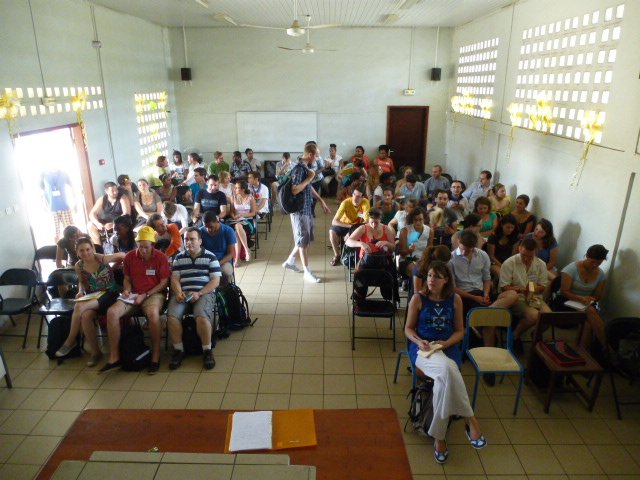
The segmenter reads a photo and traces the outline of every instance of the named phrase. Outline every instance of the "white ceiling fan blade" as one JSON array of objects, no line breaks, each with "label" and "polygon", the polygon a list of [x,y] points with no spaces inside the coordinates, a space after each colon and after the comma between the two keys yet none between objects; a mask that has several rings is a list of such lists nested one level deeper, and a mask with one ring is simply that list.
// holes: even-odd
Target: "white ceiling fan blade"
[{"label": "white ceiling fan blade", "polygon": [[306,27],[304,28],[316,29],[329,28],[333,28],[340,27],[343,25],[341,24],[324,24],[320,25],[314,25]]},{"label": "white ceiling fan blade", "polygon": [[213,17],[216,21],[228,23],[238,27],[238,23],[231,17],[223,13],[216,13]]},{"label": "white ceiling fan blade", "polygon": [[281,27],[276,27],[259,25],[245,24],[239,24],[238,26],[242,27],[253,28],[263,29],[278,30],[283,30],[283,28]]},{"label": "white ceiling fan blade", "polygon": [[278,48],[289,51],[302,51],[302,49],[297,49],[285,47],[279,46],[276,48]]}]

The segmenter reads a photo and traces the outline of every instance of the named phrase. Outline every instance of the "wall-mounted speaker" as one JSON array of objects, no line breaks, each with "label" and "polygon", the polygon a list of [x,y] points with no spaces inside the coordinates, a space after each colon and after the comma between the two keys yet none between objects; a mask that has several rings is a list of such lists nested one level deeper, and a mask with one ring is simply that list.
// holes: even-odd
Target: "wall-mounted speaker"
[{"label": "wall-mounted speaker", "polygon": [[191,81],[192,79],[192,75],[191,68],[181,68],[181,80],[184,81]]},{"label": "wall-mounted speaker", "polygon": [[431,71],[431,80],[434,81],[440,81],[441,79],[441,68],[432,68]]}]

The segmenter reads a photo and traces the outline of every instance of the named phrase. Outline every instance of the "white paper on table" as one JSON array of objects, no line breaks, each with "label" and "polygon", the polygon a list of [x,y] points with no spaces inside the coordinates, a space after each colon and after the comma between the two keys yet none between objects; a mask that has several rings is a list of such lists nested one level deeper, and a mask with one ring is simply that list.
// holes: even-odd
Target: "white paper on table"
[{"label": "white paper on table", "polygon": [[229,451],[262,450],[272,448],[272,411],[258,411],[254,412],[237,412],[233,414],[232,423],[232,427],[229,445]]}]

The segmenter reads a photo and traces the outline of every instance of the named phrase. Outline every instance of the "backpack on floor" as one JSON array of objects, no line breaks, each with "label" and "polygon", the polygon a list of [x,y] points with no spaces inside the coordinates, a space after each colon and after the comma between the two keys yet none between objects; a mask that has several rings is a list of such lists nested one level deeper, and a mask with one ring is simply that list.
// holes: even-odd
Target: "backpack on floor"
[{"label": "backpack on floor", "polygon": [[58,316],[48,322],[47,347],[45,352],[49,359],[58,360],[60,364],[67,358],[80,357],[82,354],[78,337],[75,344],[69,353],[64,357],[56,357],[55,353],[62,347],[69,334],[71,326],[71,318],[67,316],[66,317]]},{"label": "backpack on floor", "polygon": [[137,323],[133,325],[126,322],[121,329],[121,334],[119,346],[121,369],[125,371],[140,371],[148,367],[151,359],[151,351],[144,341],[144,333],[141,328]]},{"label": "backpack on floor", "polygon": [[183,331],[182,336],[183,350],[185,355],[191,356],[203,354],[202,343],[197,331],[196,321],[194,315],[185,315],[182,321],[182,327]]},{"label": "backpack on floor", "polygon": [[296,213],[302,210],[304,201],[303,192],[294,195],[292,191],[292,180],[290,174],[278,187],[277,194],[277,198],[283,213],[286,214]]},{"label": "backpack on floor", "polygon": [[408,394],[411,395],[411,402],[408,414],[409,418],[408,420],[412,423],[414,430],[423,435],[427,435],[433,418],[433,382],[427,381],[423,381]]},{"label": "backpack on floor", "polygon": [[216,304],[218,316],[218,326],[219,336],[223,337],[228,336],[228,331],[240,330],[248,326],[252,326],[258,319],[252,320],[249,315],[249,310],[248,303],[240,288],[234,282],[229,284],[216,290]]}]

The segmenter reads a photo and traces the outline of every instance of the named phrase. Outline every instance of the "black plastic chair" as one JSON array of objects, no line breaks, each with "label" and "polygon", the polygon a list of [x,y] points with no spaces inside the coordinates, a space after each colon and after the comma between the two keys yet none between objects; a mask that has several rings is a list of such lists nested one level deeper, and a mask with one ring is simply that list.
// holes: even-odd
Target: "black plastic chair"
[{"label": "black plastic chair", "polygon": [[35,253],[32,265],[32,269],[36,273],[39,284],[43,286],[46,282],[46,279],[52,271],[57,268],[55,263],[57,256],[57,245],[48,245],[43,247],[38,248]]},{"label": "black plastic chair", "polygon": [[4,333],[1,335],[23,337],[23,343],[22,348],[26,348],[26,343],[32,311],[32,307],[35,303],[35,288],[38,282],[36,274],[32,269],[14,268],[5,271],[0,277],[0,287],[26,287],[26,292],[24,296],[18,297],[5,297],[0,293],[0,315],[8,315],[14,327],[16,324],[12,316],[24,313],[28,313],[25,331],[23,335]]},{"label": "black plastic chair", "polygon": [[[396,319],[397,289],[394,280],[395,272],[378,269],[362,268],[354,272],[352,298],[352,350],[355,350],[355,338],[366,339],[380,339],[380,337],[356,336],[355,321],[356,317],[375,318],[389,318],[392,335],[390,339],[393,343],[393,351],[396,352],[396,331],[395,327]],[[377,287],[382,298],[373,298],[372,295]]]},{"label": "black plastic chair", "polygon": [[449,182],[450,185],[453,181],[453,179],[451,175],[447,173],[442,173],[441,176],[446,177]]},{"label": "black plastic chair", "polygon": [[58,269],[51,273],[46,283],[46,299],[41,305],[36,313],[41,317],[37,345],[39,350],[42,335],[43,325],[45,322],[49,325],[49,316],[54,317],[58,316],[69,317],[72,315],[75,304],[72,298],[60,298],[58,295],[58,290],[60,286],[67,286],[72,292],[74,287],[78,285],[78,278],[76,272],[70,269]]},{"label": "black plastic chair", "polygon": [[607,350],[607,358],[609,361],[609,371],[612,388],[618,419],[622,420],[620,405],[635,405],[640,404],[640,400],[632,401],[621,401],[619,397],[614,378],[616,373],[631,383],[640,380],[640,318],[636,317],[619,317],[608,322],[606,326]]}]

